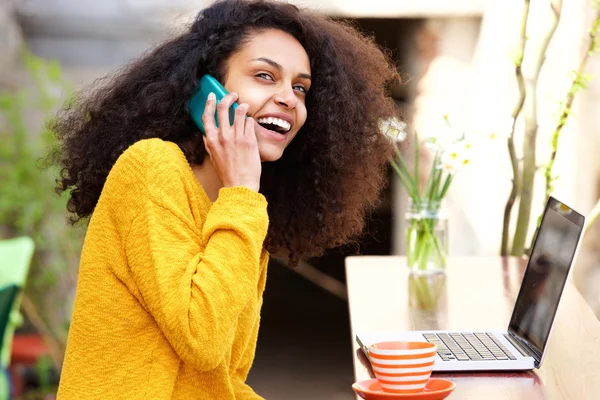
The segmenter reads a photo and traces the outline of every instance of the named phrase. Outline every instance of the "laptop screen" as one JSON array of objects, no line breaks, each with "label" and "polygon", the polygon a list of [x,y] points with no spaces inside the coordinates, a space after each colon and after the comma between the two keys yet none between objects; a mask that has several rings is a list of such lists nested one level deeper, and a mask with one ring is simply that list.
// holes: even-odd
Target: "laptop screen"
[{"label": "laptop screen", "polygon": [[509,330],[528,342],[539,352],[538,357],[543,354],[559,302],[577,247],[584,223],[584,217],[550,196],[545,210],[521,285],[509,326]]}]

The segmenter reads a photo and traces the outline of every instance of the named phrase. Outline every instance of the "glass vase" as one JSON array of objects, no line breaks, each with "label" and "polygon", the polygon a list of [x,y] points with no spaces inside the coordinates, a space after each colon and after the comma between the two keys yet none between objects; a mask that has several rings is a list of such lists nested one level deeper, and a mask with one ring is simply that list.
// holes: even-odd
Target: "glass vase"
[{"label": "glass vase", "polygon": [[419,274],[427,274],[444,273],[446,268],[448,251],[448,219],[444,201],[425,201],[415,202],[410,198],[406,216],[407,227],[406,234],[406,252],[408,267],[412,273]]}]

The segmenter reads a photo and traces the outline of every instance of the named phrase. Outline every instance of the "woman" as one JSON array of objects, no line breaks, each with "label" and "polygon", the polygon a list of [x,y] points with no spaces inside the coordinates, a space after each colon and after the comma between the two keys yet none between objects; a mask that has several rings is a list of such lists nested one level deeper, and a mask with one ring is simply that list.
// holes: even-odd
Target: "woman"
[{"label": "woman", "polygon": [[[82,253],[78,285],[59,391],[59,399],[251,399],[260,398],[245,382],[254,357],[269,252],[282,255],[293,265],[300,259],[322,254],[324,250],[353,240],[362,232],[366,207],[377,200],[391,146],[378,127],[380,120],[395,115],[395,104],[383,94],[386,85],[396,79],[395,69],[371,41],[345,26],[285,3],[234,0],[218,2],[203,10],[184,34],[162,45],[127,68],[95,92],[67,107],[53,126],[62,144],[58,154],[63,168],[58,191],[70,191],[68,207],[75,221],[91,217]],[[207,73],[216,77],[230,93],[218,104],[210,97],[203,118],[207,137],[202,136],[188,114],[187,105],[201,77]],[[239,103],[232,126],[227,119],[227,108],[235,101]],[[212,115],[217,108],[219,127]]]}]

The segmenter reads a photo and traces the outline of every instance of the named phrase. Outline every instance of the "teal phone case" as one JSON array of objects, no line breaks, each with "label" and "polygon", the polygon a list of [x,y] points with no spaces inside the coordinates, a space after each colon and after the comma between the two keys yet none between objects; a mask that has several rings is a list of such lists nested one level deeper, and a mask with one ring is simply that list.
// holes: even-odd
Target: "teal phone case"
[{"label": "teal phone case", "polygon": [[[216,95],[217,105],[228,93],[224,87],[213,76],[206,74],[200,79],[198,91],[194,94],[189,102],[188,106],[191,117],[202,133],[204,135],[206,135],[202,119],[208,95],[212,92]],[[237,102],[234,102],[229,110],[229,120],[231,125],[233,125],[235,116],[235,110],[238,106]],[[217,110],[215,108],[215,114],[214,116],[217,128],[219,126]]]}]

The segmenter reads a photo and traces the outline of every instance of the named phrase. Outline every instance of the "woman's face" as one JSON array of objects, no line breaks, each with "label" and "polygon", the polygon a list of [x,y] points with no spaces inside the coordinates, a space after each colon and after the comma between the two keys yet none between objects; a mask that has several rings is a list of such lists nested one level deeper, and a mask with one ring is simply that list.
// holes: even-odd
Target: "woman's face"
[{"label": "woman's face", "polygon": [[255,129],[261,161],[274,161],[280,158],[286,148],[306,121],[307,116],[306,97],[311,83],[309,58],[301,44],[291,34],[275,29],[269,29],[253,34],[247,44],[228,59],[226,66],[226,78],[224,84],[226,91],[238,93],[238,104],[247,103],[250,107],[248,115],[255,119]]}]

